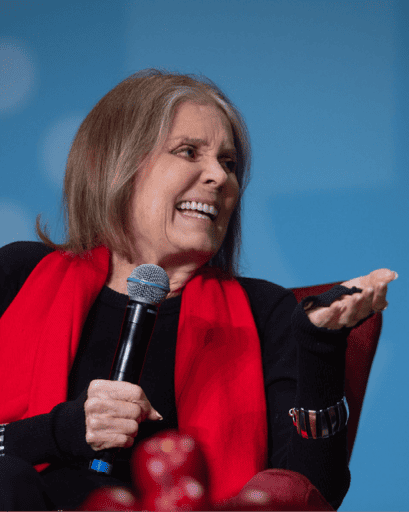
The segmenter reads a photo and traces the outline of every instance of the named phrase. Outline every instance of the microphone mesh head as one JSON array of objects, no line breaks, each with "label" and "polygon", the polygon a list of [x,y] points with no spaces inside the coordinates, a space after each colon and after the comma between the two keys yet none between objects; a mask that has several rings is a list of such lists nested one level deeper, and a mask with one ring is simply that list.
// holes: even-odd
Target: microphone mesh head
[{"label": "microphone mesh head", "polygon": [[134,300],[138,300],[153,305],[159,305],[166,297],[170,290],[169,285],[169,279],[167,274],[164,269],[159,266],[152,264],[144,264],[135,268],[132,272],[127,281],[127,288],[129,297]]}]

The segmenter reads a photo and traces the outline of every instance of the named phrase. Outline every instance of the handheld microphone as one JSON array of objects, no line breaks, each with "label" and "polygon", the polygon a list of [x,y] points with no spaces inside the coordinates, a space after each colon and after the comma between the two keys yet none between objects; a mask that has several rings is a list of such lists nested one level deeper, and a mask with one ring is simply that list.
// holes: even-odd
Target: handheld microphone
[{"label": "handheld microphone", "polygon": [[[147,351],[154,327],[158,311],[158,307],[166,297],[170,290],[168,277],[164,269],[154,264],[144,264],[135,268],[127,280],[127,287],[129,299],[125,313],[118,345],[108,380],[129,382],[135,384],[139,383]],[[94,459],[89,463],[89,468],[94,471],[111,474],[117,449],[100,450],[98,457]]]}]

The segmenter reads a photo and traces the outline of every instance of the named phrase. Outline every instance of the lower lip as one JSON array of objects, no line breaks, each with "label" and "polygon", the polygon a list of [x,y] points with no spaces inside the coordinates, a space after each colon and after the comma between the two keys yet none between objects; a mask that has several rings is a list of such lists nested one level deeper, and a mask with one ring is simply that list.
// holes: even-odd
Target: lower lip
[{"label": "lower lip", "polygon": [[191,211],[187,210],[182,210],[184,211],[177,210],[182,216],[186,218],[193,219],[200,221],[204,221],[212,223],[213,222],[210,218],[206,216],[200,217],[197,216],[197,214]]}]

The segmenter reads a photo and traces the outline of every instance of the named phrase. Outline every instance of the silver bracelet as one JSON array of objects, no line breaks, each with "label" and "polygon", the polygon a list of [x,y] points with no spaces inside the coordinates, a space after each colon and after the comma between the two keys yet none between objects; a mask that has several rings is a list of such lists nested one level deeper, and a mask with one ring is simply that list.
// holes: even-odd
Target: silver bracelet
[{"label": "silver bracelet", "polygon": [[342,430],[347,424],[349,413],[345,395],[342,400],[335,405],[323,410],[316,411],[312,410],[306,410],[302,408],[291,408],[288,415],[292,417],[293,423],[297,429],[298,434],[307,439],[316,439],[327,438]]},{"label": "silver bracelet", "polygon": [[5,455],[4,450],[5,452],[4,442],[4,438],[5,426],[8,424],[1,424],[0,427],[0,456],[4,456]]}]

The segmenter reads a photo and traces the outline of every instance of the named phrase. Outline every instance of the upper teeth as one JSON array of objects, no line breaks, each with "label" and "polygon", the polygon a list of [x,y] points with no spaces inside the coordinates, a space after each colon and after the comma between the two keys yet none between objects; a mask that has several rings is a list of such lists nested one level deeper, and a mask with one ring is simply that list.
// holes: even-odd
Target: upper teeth
[{"label": "upper teeth", "polygon": [[218,211],[214,206],[194,201],[188,202],[190,201],[185,201],[187,202],[182,202],[179,206],[180,209],[186,209],[204,211],[202,212],[209,213],[215,217],[218,215]]}]

